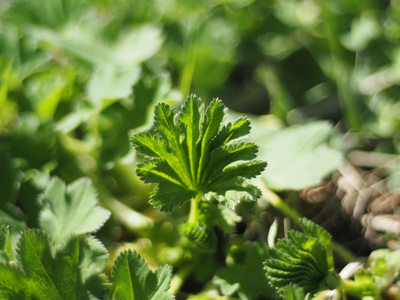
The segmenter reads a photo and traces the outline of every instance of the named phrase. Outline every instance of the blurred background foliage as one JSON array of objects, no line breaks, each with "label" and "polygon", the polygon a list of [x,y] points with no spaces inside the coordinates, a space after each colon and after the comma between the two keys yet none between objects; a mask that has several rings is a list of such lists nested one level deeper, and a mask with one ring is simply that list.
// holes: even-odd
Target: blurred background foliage
[{"label": "blurred background foliage", "polygon": [[[195,93],[207,102],[219,97],[229,109],[249,116],[253,122],[252,138],[261,146],[260,156],[270,164],[263,177],[270,189],[283,191],[298,190],[318,183],[337,168],[345,155],[352,150],[383,152],[394,156],[400,154],[400,1],[354,0],[205,0],[201,1],[187,0],[2,0],[0,4],[0,183],[1,194],[0,218],[13,221],[18,231],[26,225],[37,227],[39,209],[38,196],[48,184],[51,176],[58,176],[68,183],[83,176],[91,178],[95,185],[101,201],[113,214],[114,219],[105,230],[104,238],[108,243],[142,237],[134,246],[148,249],[147,258],[150,262],[175,264],[155,254],[164,246],[151,250],[151,244],[168,245],[176,238],[177,231],[170,217],[150,208],[147,202],[151,187],[140,183],[134,172],[136,155],[128,141],[132,133],[151,127],[153,105],[161,100],[177,107],[188,94]],[[400,168],[398,163],[388,166],[392,190],[399,189]],[[147,231],[152,226],[158,226],[159,231]],[[122,223],[129,233],[116,226]],[[186,214],[177,212],[178,219]]]}]

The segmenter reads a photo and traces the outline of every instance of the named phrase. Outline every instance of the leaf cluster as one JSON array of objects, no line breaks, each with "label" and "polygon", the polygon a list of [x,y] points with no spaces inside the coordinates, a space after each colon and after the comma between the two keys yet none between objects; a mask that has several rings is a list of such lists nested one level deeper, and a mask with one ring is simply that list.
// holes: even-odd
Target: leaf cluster
[{"label": "leaf cluster", "polygon": [[135,134],[130,140],[138,153],[144,157],[144,162],[138,165],[137,173],[141,179],[148,183],[157,183],[158,185],[150,200],[153,205],[169,212],[185,203],[199,194],[214,196],[220,201],[230,205],[234,204],[229,198],[229,193],[235,192],[249,199],[255,199],[260,196],[260,190],[246,180],[260,174],[266,166],[266,162],[254,160],[258,147],[253,143],[237,140],[250,132],[250,123],[248,119],[241,118],[232,123],[222,125],[226,114],[225,107],[220,100],[213,100],[206,109],[200,99],[195,96],[189,96],[178,113],[165,103],[157,104],[154,110],[154,124],[151,132]]},{"label": "leaf cluster", "polygon": [[148,265],[136,252],[126,251],[119,254],[115,260],[112,270],[111,282],[104,272],[108,261],[108,251],[98,240],[90,236],[73,234],[60,244],[55,244],[53,239],[43,231],[30,229],[21,233],[16,250],[17,256],[15,260],[9,241],[10,236],[8,227],[1,225],[0,230],[0,299],[7,299],[106,299],[120,299],[167,300],[174,298],[168,291],[171,278],[171,268],[167,266],[161,267],[154,272],[150,270]]}]

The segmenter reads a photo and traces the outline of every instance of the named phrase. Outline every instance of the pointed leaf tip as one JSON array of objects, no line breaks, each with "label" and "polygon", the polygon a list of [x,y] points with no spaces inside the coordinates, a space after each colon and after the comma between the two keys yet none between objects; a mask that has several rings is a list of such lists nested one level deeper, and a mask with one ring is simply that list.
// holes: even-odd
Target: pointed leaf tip
[{"label": "pointed leaf tip", "polygon": [[130,299],[153,300],[171,300],[175,298],[168,291],[170,286],[172,271],[169,266],[158,267],[154,272],[150,270],[149,266],[139,254],[130,250],[120,252],[114,263],[112,270],[112,276],[114,283],[114,291],[112,299]]}]

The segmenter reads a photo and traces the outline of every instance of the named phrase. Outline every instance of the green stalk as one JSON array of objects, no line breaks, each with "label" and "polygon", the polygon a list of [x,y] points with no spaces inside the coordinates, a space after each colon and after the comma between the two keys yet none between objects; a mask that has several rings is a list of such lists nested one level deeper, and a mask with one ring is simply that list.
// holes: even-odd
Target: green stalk
[{"label": "green stalk", "polygon": [[337,18],[332,15],[332,10],[329,6],[329,1],[324,0],[320,0],[319,5],[321,9],[321,14],[323,19],[323,23],[332,58],[332,62],[334,73],[334,80],[336,80],[339,99],[341,105],[344,111],[345,120],[349,129],[353,129],[358,130],[361,126],[362,122],[360,110],[360,106],[354,94],[352,86],[352,75],[353,71],[351,67],[349,67],[352,63],[348,61],[345,55],[344,49],[341,44],[339,39],[340,35],[337,28]]},{"label": "green stalk", "polygon": [[360,283],[353,280],[341,280],[340,282],[339,289],[343,290],[350,295],[365,299],[364,298],[364,297],[369,296],[373,297],[373,299],[381,299],[379,295],[379,292],[374,284],[372,285],[368,285],[367,286],[365,282]]},{"label": "green stalk", "polygon": [[203,195],[201,192],[198,192],[196,196],[197,197],[195,197],[191,199],[189,216],[188,221],[188,223],[197,223],[200,211],[199,210],[199,205]]},{"label": "green stalk", "polygon": [[191,272],[194,267],[194,266],[193,262],[192,264],[188,264],[185,266],[181,267],[177,273],[172,277],[171,283],[169,291],[171,294],[176,295],[179,291],[184,282],[188,276]]},{"label": "green stalk", "polygon": [[261,188],[263,195],[264,198],[267,199],[270,204],[287,216],[296,224],[298,224],[301,216],[285,202],[275,193],[267,187],[266,183],[262,180]]}]

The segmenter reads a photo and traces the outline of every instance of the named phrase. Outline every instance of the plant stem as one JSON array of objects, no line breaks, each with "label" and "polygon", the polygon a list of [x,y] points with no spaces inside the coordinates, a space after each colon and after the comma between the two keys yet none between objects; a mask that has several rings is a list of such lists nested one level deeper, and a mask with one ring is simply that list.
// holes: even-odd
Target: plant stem
[{"label": "plant stem", "polygon": [[300,216],[300,215],[285,202],[275,193],[267,187],[266,183],[262,180],[261,191],[262,189],[263,196],[267,199],[270,204],[279,210],[287,216],[296,224],[298,224]]},{"label": "plant stem", "polygon": [[319,4],[323,21],[325,35],[326,35],[332,59],[333,72],[334,80],[336,81],[339,99],[345,118],[346,124],[348,127],[356,130],[359,129],[362,123],[361,114],[361,103],[356,99],[352,85],[354,85],[352,75],[354,71],[354,62],[347,59],[344,49],[339,40],[340,34],[339,34],[337,18],[333,13],[329,1],[324,0],[320,0]]},{"label": "plant stem", "polygon": [[174,295],[179,291],[183,283],[186,279],[188,275],[189,275],[193,268],[194,264],[189,264],[179,269],[179,271],[172,277],[171,284],[169,291],[171,293]]},{"label": "plant stem", "polygon": [[374,300],[375,299],[380,299],[379,297],[379,293],[375,285],[367,284],[364,283],[366,282],[360,283],[353,280],[341,280],[339,288],[343,290],[347,293],[353,296],[359,297],[359,298],[367,296],[372,296]]},{"label": "plant stem", "polygon": [[204,195],[200,192],[198,192],[196,196],[197,197],[195,197],[191,199],[190,210],[188,221],[188,223],[196,223],[198,219],[199,213],[199,204],[203,196]]}]

